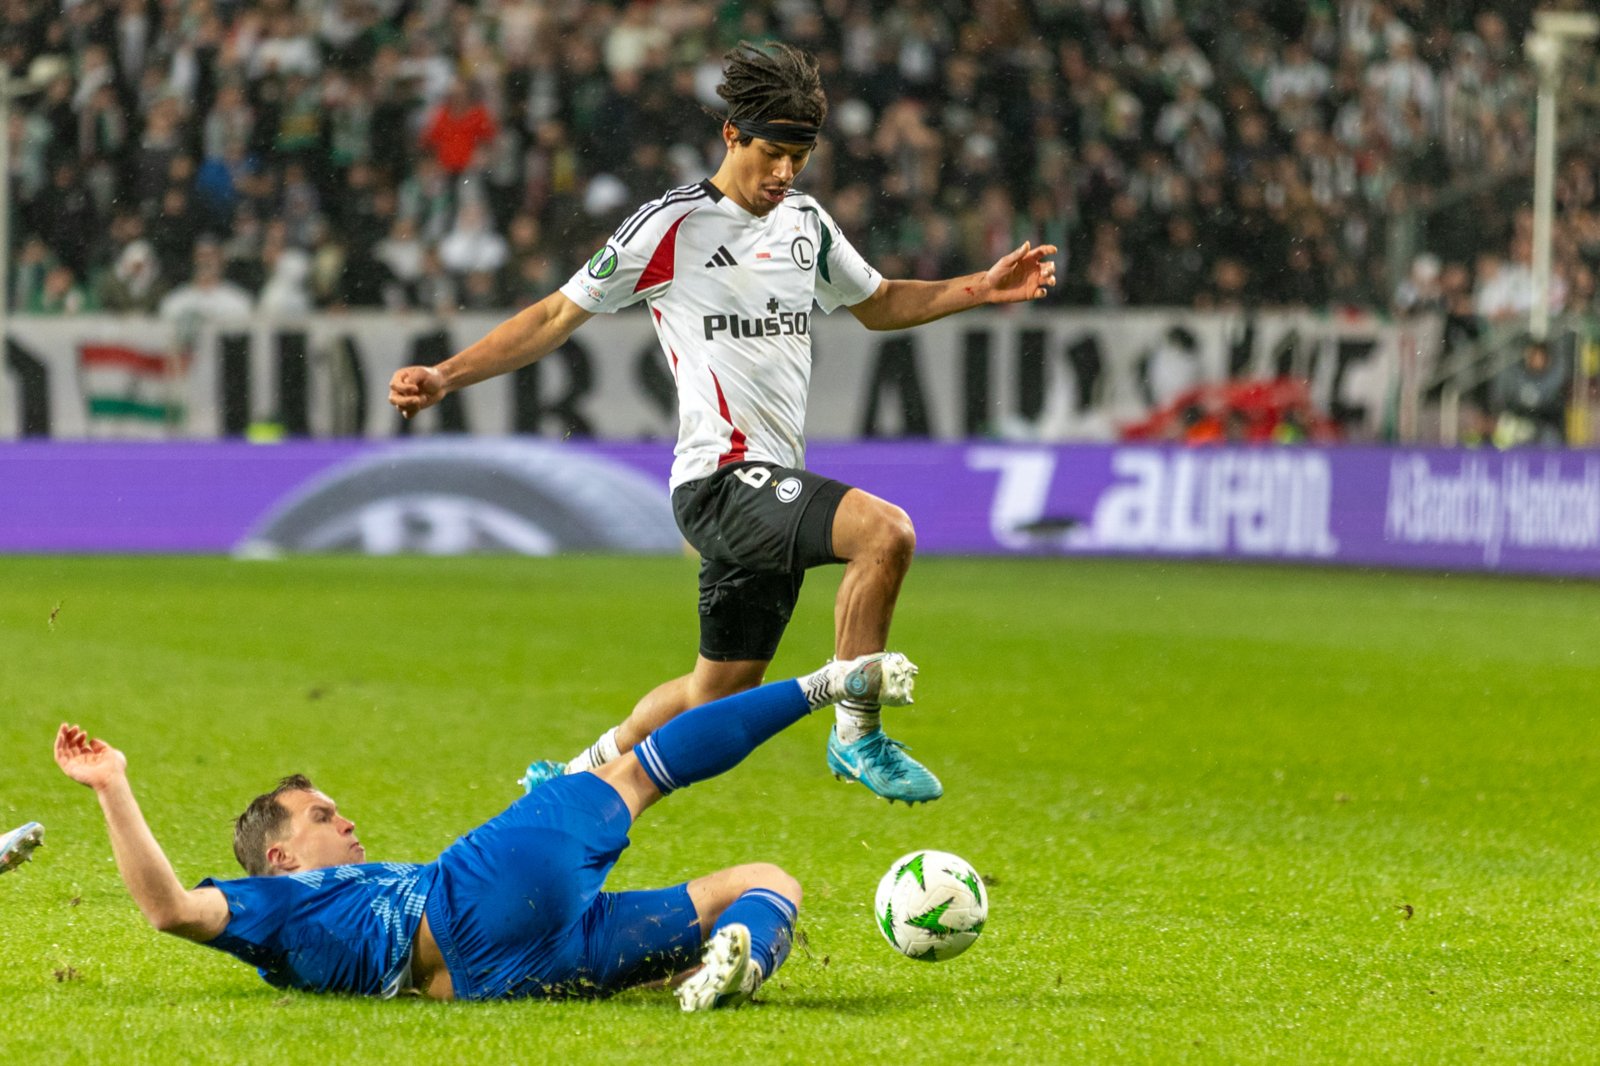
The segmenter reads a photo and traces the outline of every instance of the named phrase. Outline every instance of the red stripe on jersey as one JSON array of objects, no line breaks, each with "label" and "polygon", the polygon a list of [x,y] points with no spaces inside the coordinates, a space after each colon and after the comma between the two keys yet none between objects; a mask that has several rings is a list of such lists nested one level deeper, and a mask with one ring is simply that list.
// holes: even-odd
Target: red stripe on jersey
[{"label": "red stripe on jersey", "polygon": [[729,449],[719,457],[717,467],[743,461],[747,451],[746,438],[740,429],[732,424],[731,413],[715,373],[710,372],[716,392],[720,415],[732,428]]},{"label": "red stripe on jersey", "polygon": [[675,258],[675,242],[678,229],[691,211],[678,218],[667,231],[658,245],[641,275],[634,291],[639,292],[671,280],[674,276]]},{"label": "red stripe on jersey", "polygon": [[[673,374],[675,381],[677,377],[678,359],[674,350],[668,345],[667,349],[671,361]],[[662,319],[661,312],[652,306],[651,310],[657,323],[661,323]]]}]

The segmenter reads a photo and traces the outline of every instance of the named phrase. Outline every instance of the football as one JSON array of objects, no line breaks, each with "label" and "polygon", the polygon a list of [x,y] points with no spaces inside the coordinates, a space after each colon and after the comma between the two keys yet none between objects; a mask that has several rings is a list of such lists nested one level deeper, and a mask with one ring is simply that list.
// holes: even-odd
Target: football
[{"label": "football", "polygon": [[910,958],[931,962],[944,961],[963,953],[985,928],[988,900],[981,878],[971,865],[954,854],[933,850],[917,850],[899,858],[879,882],[875,902],[875,914],[880,931],[893,947]]}]

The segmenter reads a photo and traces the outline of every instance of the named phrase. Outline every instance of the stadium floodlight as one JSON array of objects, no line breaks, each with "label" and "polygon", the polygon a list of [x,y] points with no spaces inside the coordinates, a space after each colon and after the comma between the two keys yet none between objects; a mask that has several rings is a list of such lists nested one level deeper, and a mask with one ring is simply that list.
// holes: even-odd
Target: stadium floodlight
[{"label": "stadium floodlight", "polygon": [[1567,45],[1592,40],[1600,35],[1600,16],[1589,11],[1536,11],[1534,18],[1535,31],[1526,38],[1525,51],[1538,76],[1532,264],[1532,305],[1530,309],[1529,332],[1542,341],[1548,333],[1554,188],[1555,148],[1557,141],[1557,97]]}]

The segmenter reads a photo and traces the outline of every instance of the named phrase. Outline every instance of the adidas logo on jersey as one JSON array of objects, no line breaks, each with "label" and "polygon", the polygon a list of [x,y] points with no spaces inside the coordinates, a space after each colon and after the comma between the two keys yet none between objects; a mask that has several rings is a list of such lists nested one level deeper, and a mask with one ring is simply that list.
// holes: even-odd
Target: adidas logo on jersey
[{"label": "adidas logo on jersey", "polygon": [[706,268],[711,268],[737,265],[737,262],[725,246],[719,246],[712,258],[704,264]]}]

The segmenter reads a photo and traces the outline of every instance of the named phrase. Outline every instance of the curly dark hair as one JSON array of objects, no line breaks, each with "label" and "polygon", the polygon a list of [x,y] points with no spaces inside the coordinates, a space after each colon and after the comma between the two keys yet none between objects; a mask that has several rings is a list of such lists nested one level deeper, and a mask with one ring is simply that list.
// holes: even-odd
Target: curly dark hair
[{"label": "curly dark hair", "polygon": [[[777,121],[785,120],[816,126],[823,125],[828,109],[817,59],[803,50],[778,42],[759,45],[741,41],[724,55],[724,79],[717,89],[718,95],[728,103],[727,120]],[[752,138],[743,134],[739,143],[748,144]]]},{"label": "curly dark hair", "polygon": [[244,812],[236,819],[233,845],[236,859],[250,876],[269,876],[273,871],[266,858],[267,847],[286,836],[291,814],[279,801],[279,797],[288,792],[299,791],[315,791],[315,787],[306,775],[294,774],[283,778],[274,789],[253,799]]}]

